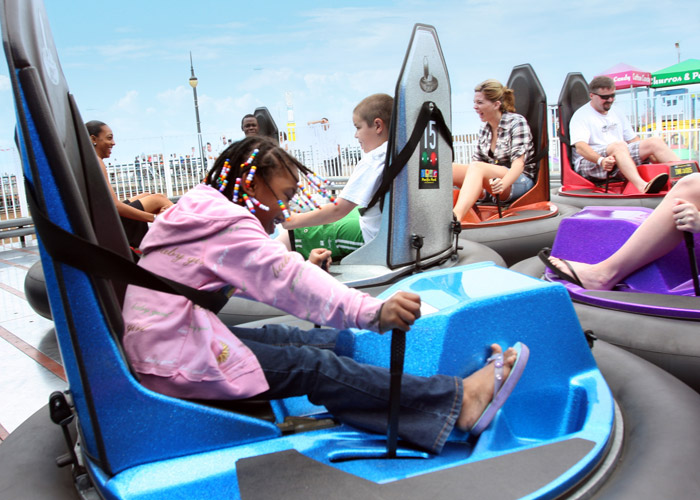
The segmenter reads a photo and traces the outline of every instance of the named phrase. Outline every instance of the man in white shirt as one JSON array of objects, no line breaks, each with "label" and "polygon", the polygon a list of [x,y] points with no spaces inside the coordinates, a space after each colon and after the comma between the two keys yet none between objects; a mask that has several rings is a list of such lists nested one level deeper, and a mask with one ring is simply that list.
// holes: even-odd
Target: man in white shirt
[{"label": "man in white shirt", "polygon": [[595,182],[607,179],[627,179],[642,193],[657,193],[665,187],[668,181],[668,174],[660,174],[647,182],[639,174],[637,166],[653,156],[656,162],[664,163],[679,161],[678,157],[673,153],[661,138],[640,139],[633,130],[625,116],[611,108],[615,97],[615,85],[613,80],[606,76],[597,76],[589,84],[591,101],[577,110],[570,121],[570,135],[571,143],[575,148],[573,156],[574,170],[584,177]]}]

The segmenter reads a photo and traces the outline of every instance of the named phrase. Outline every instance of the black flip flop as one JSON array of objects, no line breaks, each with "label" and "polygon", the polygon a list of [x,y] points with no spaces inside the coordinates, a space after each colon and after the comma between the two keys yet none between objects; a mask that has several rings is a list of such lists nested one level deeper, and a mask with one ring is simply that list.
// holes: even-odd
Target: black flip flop
[{"label": "black flip flop", "polygon": [[665,186],[668,181],[668,174],[662,173],[656,176],[648,182],[644,189],[644,194],[656,194],[660,192]]},{"label": "black flip flop", "polygon": [[567,274],[555,267],[551,261],[549,260],[551,256],[551,248],[547,247],[538,252],[538,257],[549,270],[556,274],[559,279],[569,282],[583,288],[585,288],[573,268],[567,260],[559,258],[567,267],[571,273],[570,275]]}]

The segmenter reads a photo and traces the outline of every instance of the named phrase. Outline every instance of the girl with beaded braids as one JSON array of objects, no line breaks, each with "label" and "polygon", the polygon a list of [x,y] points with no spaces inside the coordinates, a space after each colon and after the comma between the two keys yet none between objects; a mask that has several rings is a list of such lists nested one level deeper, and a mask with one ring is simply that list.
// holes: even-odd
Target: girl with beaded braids
[{"label": "girl with beaded braids", "polygon": [[454,214],[460,222],[478,199],[488,199],[494,202],[498,199],[505,202],[513,201],[533,187],[537,173],[537,166],[534,160],[534,148],[531,132],[525,118],[515,112],[515,98],[512,89],[505,87],[497,80],[489,79],[475,86],[474,109],[484,124],[480,130],[477,147],[470,164],[453,164],[453,183],[460,188],[459,197],[454,207]]},{"label": "girl with beaded braids", "polygon": [[[258,184],[252,181],[257,176],[265,186],[269,186],[269,182],[278,172],[285,173],[289,176],[299,177],[293,172],[299,172],[307,178],[314,175],[310,170],[293,157],[289,155],[270,140],[258,140],[256,157],[259,161],[252,161],[239,165],[232,164],[228,159],[241,155],[244,148],[249,147],[249,141],[244,140],[233,144],[223,151],[205,178],[203,182],[217,189],[227,198],[235,203],[252,209],[251,213],[256,215],[260,220],[265,230],[270,234],[275,233],[275,224],[280,224],[291,216],[287,204],[283,207],[281,213],[277,213],[277,217],[270,217],[272,212],[263,209],[268,206],[257,207],[258,201],[254,196],[250,196],[242,190],[241,183],[245,181],[247,187]],[[308,258],[311,263],[320,266],[324,263],[331,265],[331,251],[319,248],[312,250]],[[294,191],[288,192],[290,201],[297,192],[299,186],[294,186]],[[300,196],[296,199],[301,202],[308,199]],[[254,136],[259,139],[265,136]],[[277,200],[282,200],[278,195]]]},{"label": "girl with beaded braids", "polygon": [[[336,354],[333,350],[341,328],[363,328],[381,332],[396,328],[408,330],[420,313],[420,296],[402,291],[384,301],[341,284],[329,274],[269,237],[275,223],[283,220],[291,199],[297,194],[299,175],[311,173],[283,150],[260,136],[251,136],[226,148],[207,176],[205,182],[186,193],[175,206],[158,218],[142,242],[143,256],[137,264],[156,273],[203,290],[227,290],[229,294],[270,304],[298,317],[335,328],[304,331],[282,325],[270,325],[255,329],[226,327],[213,312],[194,305],[185,298],[129,285],[123,311],[125,324],[124,349],[143,386],[170,396],[203,400],[245,399],[250,397],[276,399],[307,394],[312,402],[326,406],[339,420],[378,433],[385,433],[390,374],[387,369],[366,365]],[[504,353],[496,343],[491,348],[497,359],[465,379],[439,375],[428,378],[403,375],[401,437],[437,454],[454,426],[470,430],[493,396],[496,376],[507,377],[518,355],[512,347]],[[343,330],[342,335],[353,335],[352,331]]]}]

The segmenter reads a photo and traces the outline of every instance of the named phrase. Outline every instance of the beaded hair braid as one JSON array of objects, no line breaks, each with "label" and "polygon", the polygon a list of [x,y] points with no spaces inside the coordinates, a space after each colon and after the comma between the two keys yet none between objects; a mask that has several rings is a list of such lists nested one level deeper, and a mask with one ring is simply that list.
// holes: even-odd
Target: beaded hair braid
[{"label": "beaded hair braid", "polygon": [[[269,212],[269,207],[263,204],[253,197],[246,194],[240,186],[249,187],[256,175],[266,184],[278,199],[278,204],[286,220],[291,216],[289,210],[268,184],[265,177],[282,165],[292,177],[296,177],[293,167],[299,172],[298,190],[293,200],[296,206],[295,212],[321,208],[313,196],[314,192],[334,203],[336,201],[329,191],[328,182],[311,171],[283,150],[267,139],[259,137],[250,137],[233,144],[224,151],[203,182],[217,189],[234,203],[245,206],[253,215],[257,209]],[[239,168],[232,168],[232,158],[245,157],[245,151],[250,152],[246,161],[240,163]],[[235,180],[231,187],[228,180],[235,176]]]}]

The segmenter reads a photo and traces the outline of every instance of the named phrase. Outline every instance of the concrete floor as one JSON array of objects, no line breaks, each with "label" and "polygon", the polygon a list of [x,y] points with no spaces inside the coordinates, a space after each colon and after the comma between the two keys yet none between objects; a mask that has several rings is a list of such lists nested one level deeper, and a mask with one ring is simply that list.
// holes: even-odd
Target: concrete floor
[{"label": "concrete floor", "polygon": [[53,329],[53,322],[36,314],[27,302],[24,292],[24,280],[28,270],[40,258],[36,240],[29,236],[26,248],[17,243],[5,243],[0,246],[0,442],[35,412],[48,403],[49,394],[57,390],[65,390],[67,386]]}]

